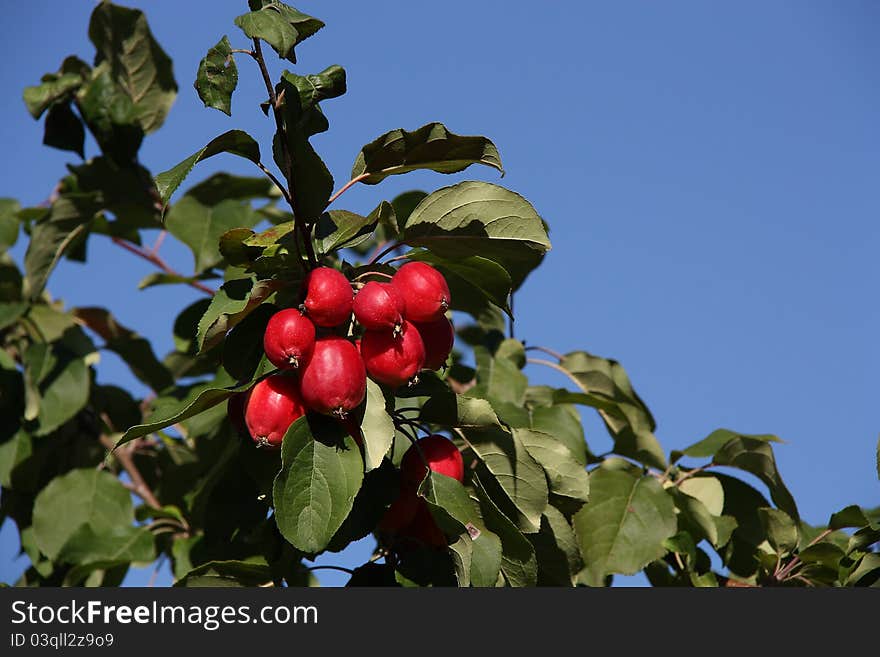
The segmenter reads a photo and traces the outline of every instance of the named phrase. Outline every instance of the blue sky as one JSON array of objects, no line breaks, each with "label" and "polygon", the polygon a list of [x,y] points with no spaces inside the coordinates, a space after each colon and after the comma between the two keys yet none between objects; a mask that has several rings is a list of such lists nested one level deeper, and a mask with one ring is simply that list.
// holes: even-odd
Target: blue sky
[{"label": "blue sky", "polygon": [[[338,62],[348,71],[349,94],[324,104],[332,129],[314,141],[341,186],[360,147],[387,130],[439,120],[459,134],[485,134],[498,144],[508,175],[500,182],[526,196],[550,224],[553,250],[516,299],[518,337],[562,351],[582,349],[621,361],[658,420],[657,434],[666,450],[692,443],[720,426],[748,433],[776,433],[788,442],[776,450],[781,470],[806,519],[818,524],[848,502],[875,506],[880,498],[873,456],[880,420],[877,401],[878,339],[880,121],[879,44],[876,35],[880,6],[872,2],[563,2],[539,3],[447,0],[442,6],[401,1],[304,3],[298,7],[323,19],[329,27],[299,48],[298,72],[312,73]],[[33,205],[45,199],[74,155],[41,147],[42,127],[28,116],[19,92],[73,52],[89,60],[94,51],[85,34],[92,3],[35,0],[6,7],[0,33],[7,53],[0,70],[6,101],[0,107],[0,140],[6,153],[0,193]],[[272,128],[255,104],[264,97],[253,63],[242,59],[232,118],[203,107],[191,85],[200,57],[225,33],[239,48],[246,43],[231,20],[246,9],[244,0],[194,0],[184,3],[138,1],[159,41],[174,60],[180,95],[164,127],[146,140],[141,161],[155,173],[168,168],[226,129],[243,127],[266,145]],[[170,321],[197,293],[187,289],[135,289],[150,267],[98,237],[91,240],[89,265],[64,263],[49,282],[51,291],[70,305],[103,303],[165,351],[171,348]],[[463,175],[415,174],[348,191],[337,206],[363,212],[409,188],[436,188],[469,176],[498,181],[490,170],[470,170]],[[12,580],[20,569],[15,533],[7,525],[0,533],[0,580]],[[98,377],[142,391],[112,355],[104,355]],[[246,162],[217,158],[198,169],[191,182],[220,169],[253,175]],[[191,254],[169,240],[162,254],[183,272],[192,269]],[[372,546],[363,544],[320,562],[356,566]],[[598,452],[611,445],[595,418],[584,416],[589,443]],[[536,381],[563,385],[552,372],[529,371]],[[322,583],[337,584],[346,579],[321,570]],[[146,583],[148,572],[132,574],[131,583]]]}]

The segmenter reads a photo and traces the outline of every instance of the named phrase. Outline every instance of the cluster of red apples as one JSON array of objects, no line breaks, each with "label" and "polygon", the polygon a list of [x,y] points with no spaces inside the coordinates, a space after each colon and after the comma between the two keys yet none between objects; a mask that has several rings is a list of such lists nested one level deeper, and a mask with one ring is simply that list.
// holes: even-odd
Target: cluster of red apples
[{"label": "cluster of red apples", "polygon": [[[437,370],[444,367],[454,343],[454,329],[445,314],[451,301],[448,285],[441,273],[426,263],[410,262],[400,267],[388,282],[367,282],[355,293],[351,282],[339,271],[324,266],[310,271],[302,287],[303,302],[299,307],[280,310],[269,319],[262,342],[267,357],[280,371],[258,382],[250,391],[231,398],[229,404],[230,417],[239,430],[248,434],[258,447],[279,447],[289,426],[308,411],[331,415],[342,421],[357,441],[361,442],[360,430],[348,416],[364,401],[367,377],[394,389],[415,382],[422,369]],[[457,447],[443,435],[429,435],[407,449],[401,462],[399,496],[382,517],[378,530],[386,542],[401,551],[417,547],[446,547],[447,539],[434,520],[424,499],[416,494],[429,469],[463,482],[463,459]],[[362,331],[347,332],[352,316]]]},{"label": "cluster of red apples", "polygon": [[[365,398],[367,377],[393,389],[414,383],[422,369],[438,370],[444,366],[453,346],[454,330],[445,314],[450,305],[450,292],[444,276],[430,265],[420,262],[410,262],[400,267],[388,282],[367,281],[355,294],[352,283],[338,270],[327,267],[316,268],[307,275],[302,288],[302,302],[298,308],[284,308],[271,317],[264,334],[264,349],[267,357],[280,371],[262,380],[240,398],[230,400],[230,413],[259,447],[279,447],[289,426],[307,411],[330,415],[344,421],[351,431],[349,415]],[[359,428],[355,427],[354,437],[360,441]],[[356,324],[350,324],[353,314]]]}]

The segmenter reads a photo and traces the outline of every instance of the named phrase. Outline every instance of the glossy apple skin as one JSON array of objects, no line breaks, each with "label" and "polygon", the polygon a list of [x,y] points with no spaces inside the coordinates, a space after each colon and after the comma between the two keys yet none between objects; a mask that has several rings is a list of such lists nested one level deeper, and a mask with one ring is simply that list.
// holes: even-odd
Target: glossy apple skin
[{"label": "glossy apple skin", "polygon": [[394,275],[391,282],[401,293],[405,301],[406,319],[419,322],[428,322],[440,319],[449,308],[451,303],[451,296],[447,282],[441,273],[428,264],[420,262],[407,262]]},{"label": "glossy apple skin", "polygon": [[320,267],[311,271],[306,277],[303,284],[305,295],[303,306],[307,315],[318,327],[335,327],[349,320],[352,312],[353,291],[347,278],[340,271],[327,267]]},{"label": "glossy apple skin", "polygon": [[264,379],[255,385],[249,393],[245,411],[245,422],[248,432],[259,447],[280,447],[284,435],[291,424],[305,414],[305,408],[296,379],[288,375],[276,374]]},{"label": "glossy apple skin", "polygon": [[366,373],[364,365],[357,348],[351,341],[336,335],[317,339],[311,358],[301,373],[301,388],[302,397],[307,407],[317,412],[344,418],[363,401],[366,393]]},{"label": "glossy apple skin", "polygon": [[[461,453],[452,441],[438,433],[419,439],[418,444],[430,469],[435,472],[454,478],[460,482],[464,481],[464,465]],[[401,462],[401,476],[403,481],[416,486],[425,478],[427,471],[418,451],[415,446],[411,446],[404,455]]]},{"label": "glossy apple skin", "polygon": [[424,366],[425,358],[425,348],[419,333],[412,323],[405,321],[400,335],[396,337],[389,331],[366,331],[361,338],[360,351],[368,375],[377,382],[395,388],[408,384]]},{"label": "glossy apple skin", "polygon": [[454,329],[450,321],[445,316],[432,322],[413,322],[421,337],[425,348],[425,369],[438,370],[445,366],[454,344]]},{"label": "glossy apple skin", "polygon": [[264,350],[269,361],[279,369],[291,370],[296,369],[305,364],[312,354],[316,338],[316,331],[314,323],[297,309],[289,308],[275,313],[270,319],[266,327],[263,340]]},{"label": "glossy apple skin", "polygon": [[392,284],[370,281],[354,296],[353,311],[355,318],[365,329],[379,331],[387,330],[396,335],[400,331],[405,315],[405,301],[401,293]]}]

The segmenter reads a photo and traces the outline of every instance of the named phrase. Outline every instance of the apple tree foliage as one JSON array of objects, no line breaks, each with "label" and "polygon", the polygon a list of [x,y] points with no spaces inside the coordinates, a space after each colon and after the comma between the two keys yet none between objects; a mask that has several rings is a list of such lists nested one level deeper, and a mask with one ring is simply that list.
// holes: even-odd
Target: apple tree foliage
[{"label": "apple tree foliage", "polygon": [[[101,152],[70,166],[46,204],[28,208],[9,198],[0,200],[0,518],[14,521],[30,564],[18,585],[119,585],[130,566],[168,560],[177,585],[310,585],[310,559],[371,535],[398,492],[397,466],[412,437],[425,432],[446,434],[461,448],[467,469],[464,483],[433,473],[419,490],[449,541],[448,550],[417,550],[400,560],[378,540],[374,559],[353,571],[350,585],[605,586],[617,575],[644,572],[651,584],[675,586],[866,586],[880,581],[880,512],[848,506],[819,527],[805,523],[776,466],[774,435],[748,435],[724,428],[667,454],[655,438],[655,420],[619,362],[584,351],[561,354],[512,337],[512,296],[551,249],[547,223],[524,197],[493,182],[474,180],[382,199],[382,180],[415,170],[503,172],[499,151],[489,138],[457,135],[441,123],[388,131],[361,148],[341,192],[355,184],[376,186],[375,208],[340,209],[333,178],[310,140],[330,127],[321,107],[346,92],[346,70],[335,64],[313,74],[296,70],[296,48],[323,28],[323,22],[277,0],[250,0],[229,34],[210,47],[198,66],[194,89],[207,107],[230,115],[239,74],[261,76],[267,88],[260,106],[276,130],[270,145],[234,129],[210,139],[176,165],[140,161],[143,140],[162,125],[179,91],[170,59],[156,41],[141,11],[103,2],[93,11],[87,33],[96,51],[90,63],[72,55],[23,93],[26,109],[45,125],[44,144],[84,157],[85,132],[92,134]],[[262,353],[261,335],[272,310],[296,304],[300,280],[317,263],[337,267],[351,278],[389,270],[388,260],[429,262],[446,276],[452,291],[457,338],[452,364],[443,374],[425,373],[417,385],[394,392],[372,383],[356,417],[363,435],[362,448],[331,418],[308,415],[292,424],[279,451],[260,449],[236,433],[226,415],[226,401],[274,371]],[[180,311],[172,327],[175,349],[164,356],[102,306],[67,308],[46,290],[58,260],[85,261],[91,239],[108,239],[158,267],[139,286],[191,285],[205,297]],[[95,368],[101,350],[116,353],[152,392],[142,400],[120,386],[95,383]],[[180,275],[143,242],[146,231],[163,230],[193,250],[193,273]],[[192,183],[202,159],[233,155],[255,164],[252,178],[220,173]],[[595,455],[585,441],[581,412],[597,413],[614,442],[610,453]],[[564,389],[532,384],[523,370],[527,363],[547,366],[567,377]],[[29,240],[22,270],[5,252],[20,238]]]}]

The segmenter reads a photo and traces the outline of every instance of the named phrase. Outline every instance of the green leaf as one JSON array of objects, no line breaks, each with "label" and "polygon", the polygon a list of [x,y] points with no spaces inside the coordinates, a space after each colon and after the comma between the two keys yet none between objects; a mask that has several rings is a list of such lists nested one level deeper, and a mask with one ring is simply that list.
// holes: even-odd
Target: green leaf
[{"label": "green leaf", "polygon": [[388,227],[389,233],[388,237],[397,237],[400,231],[402,231],[410,215],[423,199],[428,196],[427,192],[419,190],[411,190],[400,194],[393,199],[391,203],[394,213],[395,225]]},{"label": "green leaf", "polygon": [[412,246],[423,247],[439,256],[450,260],[475,255],[494,261],[508,271],[515,290],[521,285],[530,271],[539,264],[550,247],[546,226],[533,207],[518,194],[493,184],[473,181],[466,181],[452,186],[439,189],[422,200],[409,216],[404,227],[404,242]]},{"label": "green leaf", "polygon": [[676,533],[676,518],[672,500],[653,476],[634,477],[623,471],[596,469],[590,475],[591,501],[574,518],[574,526],[586,567],[581,576],[592,586],[602,585],[606,575],[613,573],[632,575],[665,553],[664,541]]},{"label": "green leaf", "polygon": [[361,539],[373,532],[386,512],[386,508],[398,498],[400,478],[399,471],[386,459],[379,467],[365,473],[362,485],[355,498],[352,509],[327,546],[327,551],[336,552],[344,550],[353,542]]},{"label": "green leaf", "polygon": [[327,254],[335,250],[352,247],[369,238],[377,226],[380,213],[391,207],[387,202],[383,201],[381,205],[366,217],[344,210],[332,210],[321,215],[315,227],[315,235],[318,253]]},{"label": "green leaf", "polygon": [[[320,100],[333,98],[343,94],[346,89],[345,71],[340,66],[331,66],[316,75],[300,76],[287,71],[283,71],[281,83],[276,87],[276,94],[283,99],[280,109],[287,141],[283,148],[277,134],[273,144],[273,153],[276,163],[283,172],[291,169],[297,216],[310,222],[318,219],[325,208],[333,190],[333,178],[326,166],[309,142],[309,137],[327,129],[329,124],[317,104]],[[288,166],[285,150],[290,157],[291,168]]]},{"label": "green leaf", "polygon": [[110,312],[101,307],[81,307],[73,309],[73,316],[101,337],[105,342],[104,348],[116,353],[129,367],[134,375],[141,381],[157,392],[173,385],[174,380],[171,374],[155,355],[149,341],[130,329],[120,324]]},{"label": "green leaf", "polygon": [[684,493],[674,487],[670,487],[668,491],[672,497],[679,514],[679,527],[687,532],[698,542],[704,538],[714,546],[718,546],[719,542],[718,529],[715,518],[708,510],[701,500]]},{"label": "green leaf", "polygon": [[202,564],[191,570],[181,577],[173,584],[177,587],[255,587],[267,584],[273,581],[271,569],[262,557],[254,561],[212,561]]},{"label": "green leaf", "polygon": [[473,348],[476,362],[476,385],[468,392],[472,397],[485,398],[497,406],[497,402],[505,402],[521,407],[523,403],[528,382],[527,377],[520,371],[526,357],[522,343],[516,340],[508,339],[500,345],[494,355],[486,348],[481,346]]},{"label": "green leaf", "polygon": [[728,544],[731,538],[733,533],[738,526],[738,521],[733,516],[725,515],[712,518],[715,524],[717,538],[715,543],[715,547],[720,548]]},{"label": "green leaf", "polygon": [[88,367],[84,359],[76,357],[65,349],[54,350],[48,345],[41,343],[33,343],[24,354],[24,363],[28,388],[29,404],[24,416],[28,419],[35,419],[38,425],[34,435],[43,436],[54,431],[76,415],[88,402],[90,386],[90,375]]},{"label": "green leaf", "polygon": [[567,353],[559,364],[578,385],[583,394],[560,396],[555,401],[581,403],[596,408],[614,440],[614,453],[631,458],[662,470],[667,466],[665,456],[653,432],[657,426],[648,408],[635,391],[623,367],[615,360],[598,357],[583,351]]},{"label": "green leaf", "polygon": [[85,130],[81,120],[72,110],[69,102],[53,104],[49,110],[45,123],[43,144],[62,150],[74,152],[82,158],[84,153]]},{"label": "green leaf", "polygon": [[29,86],[24,89],[23,98],[29,112],[34,119],[39,119],[46,109],[68,96],[82,85],[83,77],[79,73],[70,72],[66,73],[44,75],[41,84],[33,86]]},{"label": "green leaf", "polygon": [[367,379],[366,405],[361,427],[363,437],[364,459],[365,470],[369,471],[380,466],[385,456],[391,448],[395,432],[394,424],[386,409],[386,402],[381,388],[371,380]]},{"label": "green leaf", "polygon": [[150,133],[161,126],[176,97],[177,87],[173,74],[171,60],[152,36],[146,18],[141,11],[114,5],[108,2],[99,4],[92,13],[88,32],[101,60],[108,62],[113,80],[131,99],[139,123],[145,133]]},{"label": "green leaf", "polygon": [[432,122],[412,132],[398,129],[385,133],[369,144],[365,145],[357,157],[351,173],[351,179],[366,176],[361,180],[366,184],[377,184],[389,176],[420,169],[426,169],[448,174],[462,171],[472,164],[484,164],[504,173],[497,147],[488,139],[481,136],[462,136],[451,133],[442,123]]},{"label": "green leaf", "polygon": [[450,391],[448,395],[430,397],[421,408],[420,419],[429,423],[435,423],[458,428],[475,428],[491,426],[501,426],[497,416],[489,403],[483,399],[474,398],[464,395],[456,395]]},{"label": "green leaf", "polygon": [[472,480],[473,485],[479,499],[483,520],[487,528],[499,537],[502,547],[501,570],[507,582],[514,587],[534,586],[537,582],[537,562],[534,548],[530,542],[519,530],[514,523],[509,520],[494,503],[482,485],[479,475],[475,475]]},{"label": "green leaf", "polygon": [[[466,437],[488,473],[480,478],[491,494],[491,482],[495,481],[513,508],[508,515],[515,519],[521,531],[529,533],[538,531],[540,527],[540,518],[548,504],[548,490],[546,478],[542,468],[529,453],[522,441],[514,435],[500,428],[477,429],[465,430]],[[493,499],[498,500],[493,494]]]},{"label": "green leaf", "polygon": [[232,130],[224,133],[212,140],[204,147],[172,168],[156,176],[154,181],[159,195],[160,200],[163,204],[167,204],[173,194],[197,163],[223,152],[234,154],[256,163],[260,163],[260,152],[258,143],[248,134],[240,130]]},{"label": "green leaf", "polygon": [[225,200],[248,200],[262,198],[276,199],[280,197],[280,192],[268,178],[264,177],[234,175],[223,172],[214,174],[187,190],[185,195],[192,197],[204,205],[213,206]]},{"label": "green leaf", "polygon": [[455,479],[436,472],[430,472],[430,476],[426,479],[420,488],[424,497],[428,503],[429,509],[438,526],[448,535],[455,536],[467,533],[467,526],[476,522],[478,518],[475,506],[470,499],[465,488]]},{"label": "green leaf", "polygon": [[296,91],[297,103],[293,98],[289,99],[285,98],[289,112],[297,117],[297,121],[306,132],[308,136],[312,134],[309,129],[312,118],[308,114],[321,101],[338,97],[346,93],[346,75],[344,69],[338,65],[331,65],[321,72],[317,74],[301,76],[285,70],[282,75],[283,80],[292,85]]},{"label": "green leaf", "polygon": [[537,586],[573,586],[573,575],[581,571],[583,563],[577,538],[571,526],[562,513],[552,506],[548,506],[542,518],[540,531],[536,534],[529,534],[528,538],[534,547],[538,565]]},{"label": "green leaf", "polygon": [[324,550],[351,510],[355,498],[363,480],[363,464],[358,447],[352,438],[340,430],[332,433],[328,430],[313,433],[309,418],[302,417],[291,425],[284,437],[281,451],[282,467],[273,484],[273,498],[275,506],[275,520],[282,535],[296,548],[307,554],[316,554]]},{"label": "green leaf", "polygon": [[197,337],[198,352],[203,352],[218,344],[233,327],[241,321],[275,291],[275,284],[270,281],[256,281],[251,277],[226,281],[212,298],[208,307],[198,324]]},{"label": "green leaf", "polygon": [[471,526],[476,526],[480,533],[471,539],[471,551],[470,580],[471,585],[475,587],[494,587],[499,577],[502,561],[502,546],[500,538],[484,526],[478,519]]},{"label": "green leaf", "polygon": [[57,263],[88,230],[90,223],[98,208],[92,195],[63,195],[53,205],[47,216],[37,222],[31,229],[31,235],[24,261],[26,278],[26,293],[29,300],[36,301],[43,292],[49,276]]},{"label": "green leaf", "polygon": [[116,444],[116,448],[134,439],[151,434],[198,415],[224,402],[234,394],[245,391],[251,387],[252,381],[241,385],[225,387],[212,383],[203,384],[194,388],[190,394],[179,400],[172,398],[159,398],[149,418],[149,422],[131,427],[120,437]]},{"label": "green leaf", "polygon": [[575,462],[582,466],[587,466],[587,449],[583,427],[575,407],[570,405],[555,405],[551,406],[534,408],[530,415],[530,428],[551,435],[568,449]]},{"label": "green leaf", "polygon": [[222,361],[224,369],[237,381],[251,380],[261,368],[275,369],[265,357],[263,345],[263,337],[270,318],[278,311],[278,307],[268,303],[263,303],[240,322],[230,331],[223,343]]},{"label": "green leaf", "polygon": [[777,468],[772,448],[768,441],[757,438],[739,436],[728,441],[714,456],[713,463],[717,465],[735,467],[755,475],[768,487],[773,502],[796,521],[800,519],[795,501],[785,485]]},{"label": "green leaf", "polygon": [[34,503],[33,516],[34,537],[41,552],[53,560],[64,550],[75,549],[72,540],[86,527],[94,535],[112,534],[122,526],[132,525],[134,517],[130,493],[123,486],[116,477],[105,471],[89,468],[72,470],[66,474],[55,478],[38,494]]},{"label": "green leaf", "polygon": [[856,505],[851,505],[831,515],[827,528],[835,530],[846,528],[859,528],[868,527],[875,530],[880,529],[880,522],[875,521],[868,517],[860,507]]},{"label": "green leaf", "polygon": [[138,111],[132,99],[125,90],[116,83],[112,76],[110,63],[104,60],[91,73],[89,80],[77,93],[77,104],[84,121],[95,138],[103,154],[118,164],[125,165],[133,164],[137,158],[137,154],[144,137],[144,130],[139,122]]},{"label": "green leaf", "polygon": [[16,468],[30,458],[33,453],[33,442],[31,436],[23,430],[18,430],[11,438],[0,444],[0,486],[7,488],[16,488],[14,481]]},{"label": "green leaf", "polygon": [[862,558],[858,565],[849,575],[845,583],[847,586],[858,585],[864,580],[874,583],[877,581],[877,574],[880,569],[880,554],[873,553],[869,553]]},{"label": "green leaf", "polygon": [[10,198],[0,198],[0,254],[14,246],[17,241],[19,232],[20,224],[18,213],[21,208],[17,200]]},{"label": "green leaf", "polygon": [[585,469],[573,459],[569,450],[551,435],[535,430],[520,428],[515,428],[511,431],[523,444],[529,453],[543,468],[549,483],[549,491],[557,495],[583,503],[589,501],[589,476]]},{"label": "green leaf", "polygon": [[723,488],[720,482],[716,477],[703,475],[697,475],[684,480],[678,486],[679,490],[688,495],[700,501],[711,515],[718,516],[722,514],[724,506],[724,493]]},{"label": "green leaf", "polygon": [[845,553],[843,549],[833,543],[825,542],[822,542],[806,547],[798,552],[798,558],[805,563],[817,563],[834,568],[838,568],[841,560],[845,557]]},{"label": "green leaf", "polygon": [[194,258],[194,271],[198,273],[219,265],[222,261],[222,256],[219,250],[220,237],[226,232],[235,228],[251,228],[261,219],[253,211],[248,203],[235,200],[224,200],[213,206],[207,206],[188,195],[183,197],[169,209],[166,218],[166,226],[169,232],[180,240],[192,250]]},{"label": "green leaf", "polygon": [[473,545],[471,538],[466,534],[461,534],[458,539],[448,546],[447,552],[451,558],[455,574],[457,585],[460,587],[471,587],[471,579],[470,579],[472,567]]},{"label": "green leaf", "polygon": [[468,256],[450,260],[438,256],[428,251],[414,249],[406,254],[408,259],[431,264],[443,274],[449,286],[452,300],[451,309],[467,312],[476,318],[486,310],[486,300],[510,314],[508,299],[512,286],[510,277],[505,269],[494,261],[478,256]]},{"label": "green leaf", "polygon": [[208,50],[206,57],[202,59],[199,65],[195,87],[200,98],[206,107],[213,107],[231,116],[231,97],[236,88],[238,81],[238,71],[228,38],[225,34],[222,39],[214,46]]},{"label": "green leaf", "polygon": [[258,38],[264,40],[277,52],[280,57],[296,63],[294,49],[296,45],[314,34],[323,27],[324,23],[285,4],[274,0],[262,0],[260,8],[237,17],[234,22],[250,38]]},{"label": "green leaf", "polygon": [[718,429],[702,440],[688,447],[681,451],[673,451],[671,455],[672,462],[675,462],[683,456],[688,456],[698,458],[712,457],[725,445],[732,440],[739,438],[745,438],[765,442],[783,442],[777,436],[768,434],[753,435],[747,434],[742,434],[726,429]]},{"label": "green leaf", "polygon": [[148,563],[155,560],[154,537],[151,531],[144,527],[134,527],[130,525],[114,526],[108,531],[103,528],[98,532],[92,524],[82,524],[66,542],[56,557],[57,561],[78,564],[89,564],[95,567],[107,568],[117,564],[135,562]]}]

